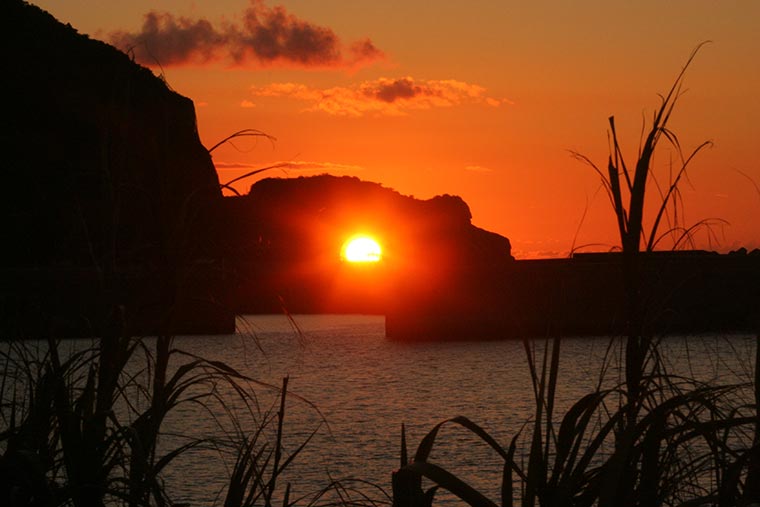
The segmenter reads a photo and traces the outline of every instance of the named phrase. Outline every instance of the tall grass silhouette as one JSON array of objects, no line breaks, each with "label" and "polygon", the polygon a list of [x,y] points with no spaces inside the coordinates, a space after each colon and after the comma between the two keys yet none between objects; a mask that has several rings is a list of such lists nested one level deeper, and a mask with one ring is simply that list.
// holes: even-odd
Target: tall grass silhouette
[{"label": "tall grass silhouette", "polygon": [[[658,340],[647,332],[642,301],[641,270],[642,250],[651,251],[667,236],[675,238],[674,246],[682,245],[697,228],[710,225],[704,221],[688,228],[679,223],[680,185],[693,158],[710,143],[703,143],[686,155],[668,125],[681,92],[685,74],[702,45],[694,50],[655,113],[643,139],[634,167],[624,161],[613,117],[609,119],[611,145],[606,172],[584,155],[573,153],[597,172],[610,199],[620,234],[627,324],[622,359],[623,381],[611,383],[604,376],[609,363],[603,365],[597,387],[559,414],[555,408],[557,387],[560,380],[561,338],[548,338],[542,343],[524,341],[534,398],[534,413],[531,421],[505,447],[469,418],[459,417],[438,423],[422,440],[410,461],[403,426],[400,468],[393,474],[393,494],[395,507],[420,507],[432,505],[437,490],[443,487],[471,506],[546,506],[749,505],[760,500],[760,449],[758,442],[760,395],[760,351],[755,358],[755,382],[732,385],[707,385],[696,379],[669,374],[663,364]],[[475,435],[504,460],[500,499],[494,501],[465,482],[456,472],[438,466],[429,459],[441,426],[453,424]],[[661,187],[652,174],[653,155],[664,138],[679,153],[679,167],[666,187]],[[657,186],[660,201],[649,230],[645,229],[644,214],[648,184]],[[742,397],[747,391],[754,392],[751,401]],[[423,490],[423,478],[433,485]]]},{"label": "tall grass silhouette", "polygon": [[[222,362],[198,357],[177,348],[172,337],[162,336],[151,339],[112,336],[102,338],[76,350],[51,338],[46,343],[12,342],[2,349],[0,360],[3,364],[0,390],[2,426],[0,441],[5,451],[0,462],[4,472],[2,494],[3,505],[172,505],[162,478],[163,472],[181,455],[195,448],[203,447],[229,453],[255,439],[241,431],[241,411],[262,424],[254,430],[257,444],[267,443],[257,455],[268,457],[263,464],[248,472],[248,481],[267,485],[265,504],[270,505],[275,492],[276,478],[295,456],[289,455],[281,463],[283,429],[280,423],[274,442],[268,441],[263,433],[275,420],[262,413],[256,398],[257,390],[273,387],[259,384]],[[198,416],[209,411],[218,422],[219,439],[175,435],[176,445],[166,445],[165,422],[169,414],[186,405],[197,406]],[[226,505],[246,505],[233,494],[240,484],[235,472],[231,477]],[[241,462],[248,456],[242,451],[237,459]],[[284,381],[281,391],[284,400],[287,385]],[[228,428],[239,428],[230,434]]]}]

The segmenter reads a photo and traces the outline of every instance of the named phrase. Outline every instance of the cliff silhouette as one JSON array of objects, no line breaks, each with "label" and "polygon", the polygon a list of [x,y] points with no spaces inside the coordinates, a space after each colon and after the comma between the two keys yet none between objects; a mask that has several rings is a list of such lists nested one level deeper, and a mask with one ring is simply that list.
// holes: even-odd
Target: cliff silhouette
[{"label": "cliff silhouette", "polygon": [[[469,206],[459,196],[443,195],[424,200],[404,195],[378,184],[346,176],[319,175],[310,177],[264,179],[253,184],[247,195],[223,199],[226,244],[231,247],[227,255],[242,281],[234,298],[242,312],[287,310],[297,312],[361,311],[383,313],[397,280],[404,278],[419,280],[431,278],[446,279],[447,274],[471,266],[500,270],[513,261],[509,239],[472,225]],[[383,246],[383,261],[376,268],[350,266],[340,260],[340,250],[344,241],[356,233],[371,234]]]},{"label": "cliff silhouette", "polygon": [[[192,267],[218,259],[211,220],[222,198],[211,157],[198,138],[193,101],[172,91],[164,81],[113,47],[80,34],[41,9],[18,0],[0,2],[0,43],[4,49],[4,132],[0,139],[0,167],[4,180],[0,196],[0,225],[5,235],[0,260],[5,282],[2,293],[4,325],[27,335],[29,322],[38,322],[38,333],[52,327],[80,332],[82,326],[100,330],[116,309],[128,307],[130,328],[139,330],[146,315],[152,315],[144,325],[156,331],[160,316],[176,310],[185,293],[196,291],[192,298],[205,298],[198,281],[207,276]],[[192,290],[178,290],[180,282],[196,287]]]}]

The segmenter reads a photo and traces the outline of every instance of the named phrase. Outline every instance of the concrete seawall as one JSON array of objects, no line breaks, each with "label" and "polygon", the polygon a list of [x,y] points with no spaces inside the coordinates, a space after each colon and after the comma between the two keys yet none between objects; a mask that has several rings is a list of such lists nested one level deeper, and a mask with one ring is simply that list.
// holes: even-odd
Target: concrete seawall
[{"label": "concrete seawall", "polygon": [[[389,338],[402,340],[439,339],[494,339],[567,335],[606,335],[623,333],[626,329],[626,315],[622,256],[617,254],[587,254],[568,259],[514,261],[512,266],[494,272],[472,268],[453,274],[447,282],[431,289],[415,286],[413,279],[398,287],[397,297],[386,312],[386,333]],[[654,333],[753,332],[760,330],[760,255],[720,255],[707,252],[665,252],[645,255],[641,258],[640,283],[644,330]]]}]

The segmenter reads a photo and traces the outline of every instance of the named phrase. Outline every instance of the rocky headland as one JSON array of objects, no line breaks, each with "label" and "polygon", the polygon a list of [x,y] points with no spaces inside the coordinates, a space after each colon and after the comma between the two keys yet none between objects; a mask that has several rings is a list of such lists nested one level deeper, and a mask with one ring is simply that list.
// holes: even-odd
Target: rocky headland
[{"label": "rocky headland", "polygon": [[0,190],[0,224],[4,238],[0,256],[3,284],[0,294],[2,326],[11,335],[96,332],[115,326],[133,331],[186,331],[185,317],[198,313],[191,309],[215,297],[206,287],[219,253],[210,220],[222,198],[211,157],[198,138],[193,101],[178,94],[151,71],[134,63],[129,56],[102,42],[87,37],[38,8],[19,0],[8,0],[0,3],[0,42],[5,49],[3,134],[0,138],[0,167],[5,181]]}]

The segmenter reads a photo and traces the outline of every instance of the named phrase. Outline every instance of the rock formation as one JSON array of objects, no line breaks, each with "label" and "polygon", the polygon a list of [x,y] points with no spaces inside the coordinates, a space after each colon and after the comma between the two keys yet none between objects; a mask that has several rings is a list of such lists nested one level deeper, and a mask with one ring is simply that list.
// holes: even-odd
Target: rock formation
[{"label": "rock formation", "polygon": [[[413,280],[415,284],[429,287],[433,278],[442,283],[457,276],[458,272],[475,268],[488,271],[502,268],[512,263],[509,239],[473,226],[469,207],[460,197],[447,195],[421,200],[402,195],[391,189],[353,177],[320,176],[264,179],[254,184],[246,196],[225,198],[225,218],[227,243],[233,247],[227,255],[239,269],[242,285],[235,300],[242,303],[244,311],[276,310],[280,303],[277,297],[282,295],[284,306],[291,311],[370,311],[382,314],[387,303],[385,299],[394,297],[395,286],[403,280]],[[375,236],[383,246],[384,260],[374,276],[369,269],[360,274],[340,260],[340,250],[344,240],[358,232]],[[345,289],[333,298],[326,297],[337,284]]]},{"label": "rock formation", "polygon": [[43,10],[19,0],[6,0],[0,3],[0,43],[3,48],[3,134],[0,141],[0,171],[5,181],[0,190],[0,224],[4,237],[0,266],[23,287],[6,287],[3,293],[6,309],[23,300],[16,291],[34,283],[28,277],[66,279],[60,297],[33,295],[37,309],[52,312],[59,305],[62,313],[78,312],[68,303],[73,297],[101,302],[105,293],[113,306],[123,305],[125,294],[134,290],[114,281],[120,277],[142,279],[137,285],[153,285],[148,291],[163,301],[136,300],[149,306],[171,306],[177,295],[178,278],[187,267],[216,257],[209,219],[221,200],[217,176],[209,155],[198,139],[193,102],[171,90],[164,81],[147,69],[134,63],[129,56],[106,44],[77,33],[70,25],[63,25]]}]

